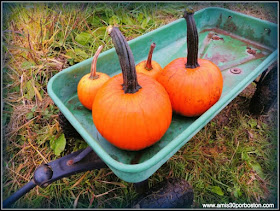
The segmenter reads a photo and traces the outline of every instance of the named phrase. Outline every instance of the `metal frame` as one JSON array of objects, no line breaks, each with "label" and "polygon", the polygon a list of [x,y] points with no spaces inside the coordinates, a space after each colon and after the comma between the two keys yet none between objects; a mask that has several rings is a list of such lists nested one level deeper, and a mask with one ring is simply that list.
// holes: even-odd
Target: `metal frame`
[{"label": "metal frame", "polygon": [[90,147],[85,148],[87,149],[77,151],[46,164],[43,164],[36,168],[33,179],[12,195],[3,201],[3,208],[9,207],[21,197],[38,185],[39,186],[44,188],[55,181],[60,179],[64,177],[68,177],[74,174],[95,169],[99,169],[107,167],[107,166],[96,154]]}]

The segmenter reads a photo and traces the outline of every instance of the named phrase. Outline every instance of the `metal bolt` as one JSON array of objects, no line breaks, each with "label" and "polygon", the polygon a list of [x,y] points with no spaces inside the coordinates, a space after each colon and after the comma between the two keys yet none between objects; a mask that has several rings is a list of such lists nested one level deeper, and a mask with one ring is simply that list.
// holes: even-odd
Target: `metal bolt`
[{"label": "metal bolt", "polygon": [[269,36],[271,32],[271,29],[269,28],[265,28],[264,30]]},{"label": "metal bolt", "polygon": [[252,49],[249,47],[247,47],[247,53],[254,55],[256,54],[256,50]]},{"label": "metal bolt", "polygon": [[34,178],[33,178],[36,185],[44,187],[44,184],[48,184],[46,183],[52,178],[53,174],[52,168],[47,164],[43,164],[41,165],[35,170],[34,174]]},{"label": "metal bolt", "polygon": [[240,68],[233,68],[229,70],[231,71],[230,72],[234,74],[240,74],[242,72]]},{"label": "metal bolt", "polygon": [[71,159],[72,160],[68,160],[66,164],[69,166],[73,165],[74,161]]}]

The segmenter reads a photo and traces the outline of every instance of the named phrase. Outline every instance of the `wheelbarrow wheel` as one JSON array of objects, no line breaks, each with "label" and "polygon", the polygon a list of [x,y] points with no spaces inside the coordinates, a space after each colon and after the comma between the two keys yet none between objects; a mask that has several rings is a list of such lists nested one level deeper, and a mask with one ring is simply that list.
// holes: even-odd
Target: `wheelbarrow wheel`
[{"label": "wheelbarrow wheel", "polygon": [[250,102],[249,109],[250,113],[254,115],[262,115],[267,113],[272,106],[276,103],[277,97],[277,90],[278,92],[277,81],[278,77],[277,76],[277,68],[276,66],[271,69],[266,71],[270,71],[266,74],[264,74],[265,76],[260,78],[259,82],[257,82],[257,87],[255,92]]},{"label": "wheelbarrow wheel", "polygon": [[69,138],[82,139],[81,135],[80,135],[67,119],[63,114],[63,113],[59,111],[58,118],[59,124],[66,138]]},{"label": "wheelbarrow wheel", "polygon": [[186,181],[182,179],[174,178],[170,178],[159,183],[147,190],[145,194],[140,195],[135,201],[131,203],[130,208],[190,208],[193,203],[193,191],[191,185]]}]

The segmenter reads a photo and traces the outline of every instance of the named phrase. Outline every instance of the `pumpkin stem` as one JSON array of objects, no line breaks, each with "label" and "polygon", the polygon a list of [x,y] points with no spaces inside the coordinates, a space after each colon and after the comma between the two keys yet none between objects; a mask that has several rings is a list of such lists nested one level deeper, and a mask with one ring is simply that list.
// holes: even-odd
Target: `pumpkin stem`
[{"label": "pumpkin stem", "polygon": [[96,66],[98,57],[101,52],[103,48],[103,45],[99,46],[93,58],[91,68],[90,74],[89,78],[91,79],[95,79],[99,78],[99,75],[96,75]]},{"label": "pumpkin stem", "polygon": [[152,64],[152,57],[153,51],[156,46],[155,42],[154,44],[153,42],[150,47],[150,52],[149,50],[148,58],[146,62],[145,69],[149,71],[153,69]]},{"label": "pumpkin stem", "polygon": [[116,50],[117,55],[118,55],[123,76],[123,82],[122,86],[125,93],[134,93],[138,91],[142,87],[138,84],[136,71],[135,66],[134,58],[131,50],[125,38],[120,31],[119,28],[110,26],[106,29],[108,33],[111,37]]},{"label": "pumpkin stem", "polygon": [[194,10],[190,7],[188,7],[183,16],[185,18],[187,25],[187,49],[188,53],[187,58],[187,62],[185,65],[186,68],[194,68],[199,67],[198,60],[198,35],[196,26],[195,21],[193,16],[194,14]]}]

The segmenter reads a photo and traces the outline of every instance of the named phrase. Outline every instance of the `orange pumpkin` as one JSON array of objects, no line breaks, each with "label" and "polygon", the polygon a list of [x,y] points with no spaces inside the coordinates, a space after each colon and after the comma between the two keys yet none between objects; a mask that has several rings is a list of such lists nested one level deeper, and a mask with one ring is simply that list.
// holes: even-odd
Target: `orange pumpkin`
[{"label": "orange pumpkin", "polygon": [[114,45],[119,58],[122,74],[118,74],[109,80],[98,90],[92,109],[92,113],[93,121],[97,129],[105,139],[117,147],[126,150],[130,150],[134,151],[143,149],[152,145],[161,139],[169,127],[172,117],[172,107],[168,95],[163,86],[155,80],[150,77],[140,73],[136,74],[134,59],[130,48],[127,43],[125,38],[117,27],[109,26],[107,30],[112,39]]},{"label": "orange pumpkin", "polygon": [[153,60],[152,61],[152,57],[153,51],[156,46],[155,42],[154,44],[153,42],[150,47],[150,51],[149,51],[147,60],[145,60],[141,62],[136,65],[136,72],[139,73],[143,73],[155,79],[156,79],[160,71],[162,71],[162,66],[161,68],[160,64]]},{"label": "orange pumpkin", "polygon": [[104,46],[100,45],[93,58],[91,69],[90,73],[87,74],[82,77],[79,82],[77,88],[77,92],[78,98],[82,105],[86,107],[87,109],[92,110],[92,104],[94,100],[96,94],[99,88],[110,78],[107,74],[100,72],[96,72],[96,66],[98,57]]},{"label": "orange pumpkin", "polygon": [[217,102],[222,94],[223,84],[223,78],[220,69],[211,61],[203,59],[198,59],[198,35],[196,25],[193,17],[194,11],[190,8],[183,13],[187,23],[187,47],[188,53],[187,58],[177,58],[168,64],[159,75],[157,80],[164,86],[168,93],[171,101],[173,110],[177,113],[185,116],[192,117],[201,115]]}]

